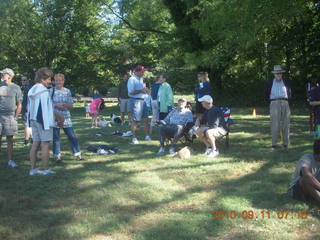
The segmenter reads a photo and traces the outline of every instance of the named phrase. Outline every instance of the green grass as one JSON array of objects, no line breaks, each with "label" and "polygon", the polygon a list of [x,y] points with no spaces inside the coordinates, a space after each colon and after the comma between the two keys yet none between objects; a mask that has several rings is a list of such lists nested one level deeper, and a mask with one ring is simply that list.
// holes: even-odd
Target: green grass
[{"label": "green grass", "polygon": [[[158,141],[147,142],[141,141],[141,145],[131,145],[129,139],[116,136],[95,137],[95,133],[103,133],[107,135],[116,130],[128,131],[128,127],[118,127],[101,129],[90,129],[90,120],[84,118],[83,108],[79,107],[73,110],[73,121],[86,160],[78,163],[71,154],[64,134],[62,133],[64,165],[50,164],[58,173],[54,176],[28,176],[29,163],[26,159],[28,149],[23,146],[22,131],[15,144],[15,155],[20,167],[14,170],[8,169],[4,165],[6,154],[4,145],[1,152],[0,183],[0,239],[46,239],[120,240],[133,239],[139,240],[194,239],[291,239],[320,239],[319,228],[319,216],[309,216],[305,219],[299,219],[297,214],[290,213],[287,219],[278,219],[277,210],[289,210],[294,212],[309,209],[308,205],[293,200],[286,194],[297,160],[302,154],[310,151],[313,139],[308,136],[308,119],[305,109],[294,109],[292,116],[291,137],[292,144],[288,152],[280,149],[275,152],[270,151],[269,119],[266,108],[257,109],[258,117],[252,118],[250,108],[232,109],[232,116],[236,124],[232,126],[230,138],[230,149],[226,151],[222,140],[219,147],[221,154],[218,159],[210,159],[200,155],[205,149],[198,139],[192,149],[196,152],[190,159],[182,160],[165,156],[159,157],[155,154],[159,147]],[[235,211],[239,216],[244,211],[253,210],[259,219],[250,220],[238,219],[211,219],[214,210]],[[85,150],[89,144],[109,144],[120,148],[120,154],[105,156],[99,156]],[[261,211],[270,211],[270,218],[262,219]],[[113,106],[104,111],[106,116],[117,108]]]}]

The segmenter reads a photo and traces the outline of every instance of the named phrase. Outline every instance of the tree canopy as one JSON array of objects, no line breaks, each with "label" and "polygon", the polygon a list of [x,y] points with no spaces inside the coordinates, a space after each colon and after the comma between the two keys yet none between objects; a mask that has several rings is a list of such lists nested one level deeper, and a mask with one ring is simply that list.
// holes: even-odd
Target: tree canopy
[{"label": "tree canopy", "polygon": [[196,72],[202,70],[208,71],[211,80],[215,86],[214,95],[233,96],[238,98],[242,95],[249,96],[248,102],[261,100],[261,89],[266,80],[272,77],[270,73],[274,64],[282,64],[287,72],[286,76],[292,84],[295,98],[304,98],[304,85],[311,75],[320,76],[320,57],[319,8],[316,1],[301,0],[297,1],[253,0],[231,1],[217,0],[112,0],[1,0],[0,5],[0,43],[1,49],[0,66],[13,68],[18,76],[25,74],[32,78],[36,69],[43,66],[51,67],[55,72],[62,72],[66,74],[68,83],[76,92],[86,93],[95,89],[102,90],[117,84],[122,74],[131,69],[137,64],[145,65],[150,68],[152,73],[167,72],[174,89],[181,92],[191,92],[196,81]]}]

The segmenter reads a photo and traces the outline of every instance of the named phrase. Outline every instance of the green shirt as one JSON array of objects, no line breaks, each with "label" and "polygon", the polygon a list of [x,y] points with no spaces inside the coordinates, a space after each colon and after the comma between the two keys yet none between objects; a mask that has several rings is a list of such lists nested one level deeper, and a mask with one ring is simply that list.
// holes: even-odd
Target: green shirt
[{"label": "green shirt", "polygon": [[22,100],[22,93],[21,88],[17,85],[13,83],[9,85],[5,83],[1,82],[0,85],[0,115],[14,115],[17,107],[17,102],[21,102]]}]

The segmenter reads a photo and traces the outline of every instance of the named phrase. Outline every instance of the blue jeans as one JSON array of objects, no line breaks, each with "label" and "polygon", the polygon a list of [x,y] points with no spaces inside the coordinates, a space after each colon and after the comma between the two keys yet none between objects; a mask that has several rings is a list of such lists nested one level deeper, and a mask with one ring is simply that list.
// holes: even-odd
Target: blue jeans
[{"label": "blue jeans", "polygon": [[[71,145],[71,149],[74,156],[80,156],[81,154],[80,149],[77,138],[74,131],[73,127],[66,127],[68,128],[63,128],[64,131],[67,136],[69,141]],[[60,139],[60,128],[53,128],[53,153],[54,157],[59,157],[61,156]]]}]

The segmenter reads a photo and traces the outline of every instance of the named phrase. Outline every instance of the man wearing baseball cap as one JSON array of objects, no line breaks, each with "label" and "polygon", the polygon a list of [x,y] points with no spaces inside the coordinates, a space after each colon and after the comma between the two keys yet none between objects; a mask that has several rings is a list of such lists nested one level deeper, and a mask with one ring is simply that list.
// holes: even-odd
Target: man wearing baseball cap
[{"label": "man wearing baseball cap", "polygon": [[198,99],[198,100],[206,110],[203,115],[201,119],[197,119],[195,124],[196,128],[196,136],[202,137],[203,141],[207,148],[204,154],[210,157],[216,157],[220,154],[216,147],[215,140],[226,135],[228,130],[227,129],[223,114],[219,107],[214,106],[212,97],[208,95],[204,95],[204,96]]},{"label": "man wearing baseball cap", "polygon": [[144,100],[147,96],[148,90],[144,85],[143,78],[145,71],[149,70],[140,65],[135,67],[133,75],[129,79],[127,84],[128,88],[128,95],[130,99],[129,102],[129,108],[131,112],[131,130],[133,135],[132,142],[134,145],[139,143],[136,136],[137,124],[142,118],[144,123],[145,137],[146,142],[151,140],[149,135],[148,116],[148,110],[146,104]]},{"label": "man wearing baseball cap", "polygon": [[17,123],[17,119],[21,111],[22,94],[21,89],[18,85],[14,84],[12,81],[14,74],[13,70],[9,68],[4,68],[0,73],[2,74],[0,86],[0,146],[1,144],[2,135],[6,136],[7,140],[8,165],[8,166],[14,168],[18,166],[13,160],[13,136],[17,134],[18,127]]}]

